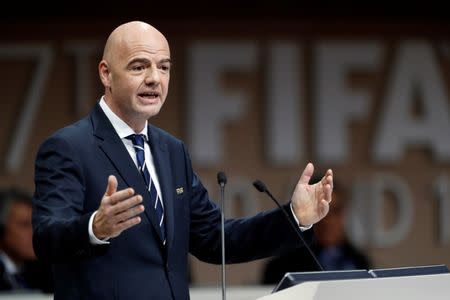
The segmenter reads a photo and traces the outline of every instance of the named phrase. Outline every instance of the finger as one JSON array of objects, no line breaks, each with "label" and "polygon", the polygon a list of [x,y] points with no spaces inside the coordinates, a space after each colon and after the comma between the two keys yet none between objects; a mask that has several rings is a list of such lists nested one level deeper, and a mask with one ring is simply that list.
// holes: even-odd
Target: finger
[{"label": "finger", "polygon": [[325,194],[327,193],[327,185],[329,188],[331,193],[333,189],[333,180],[332,173],[329,172],[332,170],[328,170],[327,172],[321,180],[320,183],[321,184]]},{"label": "finger", "polygon": [[141,222],[141,218],[138,216],[133,218],[132,218],[120,223],[115,226],[115,231],[120,233],[121,232],[130,228],[140,223]]},{"label": "finger", "polygon": [[300,178],[299,183],[300,184],[308,184],[312,175],[313,175],[314,169],[314,167],[312,163],[308,163],[305,168]]},{"label": "finger", "polygon": [[319,203],[321,203],[321,207],[320,211],[322,212],[322,217],[324,217],[328,214],[329,210],[329,202],[328,202],[324,199]]},{"label": "finger", "polygon": [[332,186],[328,184],[325,187],[325,200],[329,203],[331,203],[332,199]]},{"label": "finger", "polygon": [[143,205],[139,205],[128,209],[116,215],[115,218],[117,221],[117,223],[123,222],[127,220],[137,216],[143,212],[144,211],[144,207]]},{"label": "finger", "polygon": [[108,181],[106,190],[105,194],[106,196],[110,196],[117,191],[117,185],[118,185],[116,177],[114,175],[110,175],[108,178]]},{"label": "finger", "polygon": [[114,205],[127,199],[133,196],[135,192],[134,193],[134,189],[130,188],[126,188],[117,192],[110,196],[110,202],[113,206]]},{"label": "finger", "polygon": [[129,209],[141,203],[142,203],[142,196],[138,195],[136,195],[132,197],[122,201],[118,203],[111,208],[111,212],[116,215],[128,210]]},{"label": "finger", "polygon": [[330,179],[332,179],[332,173],[331,169],[328,169],[324,176],[322,177],[321,182],[324,186],[325,185],[328,183],[330,183]]},{"label": "finger", "polygon": [[328,171],[327,169],[327,176],[328,184],[330,184],[330,185],[333,190],[333,172],[330,168]]}]

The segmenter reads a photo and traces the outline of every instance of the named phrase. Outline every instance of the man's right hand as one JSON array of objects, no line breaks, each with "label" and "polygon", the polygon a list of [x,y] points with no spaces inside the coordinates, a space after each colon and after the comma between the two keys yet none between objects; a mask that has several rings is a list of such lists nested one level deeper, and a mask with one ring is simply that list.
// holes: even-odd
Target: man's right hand
[{"label": "man's right hand", "polygon": [[117,180],[115,176],[111,175],[108,178],[108,184],[97,213],[94,217],[92,229],[95,236],[96,237],[101,240],[118,236],[123,231],[141,222],[141,219],[138,215],[144,211],[144,207],[142,204],[142,195],[135,195],[133,188],[128,188],[123,190],[117,191]]}]

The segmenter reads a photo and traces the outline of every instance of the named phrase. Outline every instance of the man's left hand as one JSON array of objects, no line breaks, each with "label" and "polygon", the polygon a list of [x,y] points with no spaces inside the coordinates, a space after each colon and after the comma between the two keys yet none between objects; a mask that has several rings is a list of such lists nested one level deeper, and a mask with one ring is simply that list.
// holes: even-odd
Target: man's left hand
[{"label": "man's left hand", "polygon": [[332,199],[333,179],[333,174],[331,169],[329,169],[320,181],[313,185],[309,185],[309,181],[314,171],[314,167],[312,163],[308,163],[303,172],[296,186],[293,194],[291,200],[293,210],[301,226],[308,226],[316,223],[326,216],[329,210],[329,205]]}]

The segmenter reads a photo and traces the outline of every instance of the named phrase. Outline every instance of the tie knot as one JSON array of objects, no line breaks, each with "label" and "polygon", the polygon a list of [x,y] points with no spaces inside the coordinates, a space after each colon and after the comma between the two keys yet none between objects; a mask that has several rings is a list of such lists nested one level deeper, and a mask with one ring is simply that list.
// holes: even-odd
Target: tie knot
[{"label": "tie knot", "polygon": [[126,137],[126,138],[132,141],[133,145],[136,146],[140,146],[138,147],[144,148],[144,135],[142,134],[132,134]]}]

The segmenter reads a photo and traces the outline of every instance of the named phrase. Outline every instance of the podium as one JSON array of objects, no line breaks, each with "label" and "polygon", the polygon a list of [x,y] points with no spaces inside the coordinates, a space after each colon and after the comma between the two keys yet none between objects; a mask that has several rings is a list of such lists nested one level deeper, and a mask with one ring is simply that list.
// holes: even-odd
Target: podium
[{"label": "podium", "polygon": [[354,299],[375,300],[398,300],[402,299],[411,300],[421,300],[425,299],[436,300],[446,300],[450,299],[450,274],[437,274],[433,275],[425,275],[401,277],[391,277],[377,278],[319,281],[313,281],[305,282],[272,294],[257,299],[260,300],[290,300],[295,299],[310,300],[308,299],[321,300],[329,299],[336,300],[350,300]]},{"label": "podium", "polygon": [[[415,267],[391,269],[367,270],[365,271],[372,276],[363,275],[362,270],[349,271],[342,273],[347,275],[339,277],[339,272],[310,272],[316,274],[316,277],[303,273],[292,273],[291,279],[304,279],[308,280],[257,299],[260,300],[284,300],[299,299],[306,300],[310,299],[319,300],[329,299],[338,300],[360,299],[369,300],[389,299],[396,300],[403,299],[412,300],[427,299],[446,300],[450,299],[450,274],[448,268],[444,265],[435,266]],[[324,280],[315,278],[321,273]],[[288,272],[283,279],[289,277]],[[292,274],[297,274],[297,277],[293,277]]]}]

